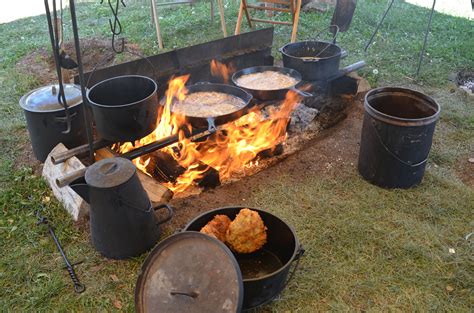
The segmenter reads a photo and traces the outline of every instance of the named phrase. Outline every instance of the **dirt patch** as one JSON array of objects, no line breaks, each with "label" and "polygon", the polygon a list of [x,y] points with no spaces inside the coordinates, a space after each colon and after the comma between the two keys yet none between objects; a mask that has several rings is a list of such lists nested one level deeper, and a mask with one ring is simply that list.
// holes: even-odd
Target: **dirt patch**
[{"label": "dirt patch", "polygon": [[41,176],[42,172],[42,163],[35,158],[30,141],[26,129],[25,130],[21,130],[22,134],[16,134],[20,137],[25,139],[21,141],[18,145],[19,152],[21,151],[15,159],[14,167],[17,169],[26,166],[30,167],[35,175]]},{"label": "dirt patch", "polygon": [[463,183],[469,186],[474,187],[474,163],[471,163],[470,160],[474,159],[474,156],[470,155],[464,155],[459,159],[455,168],[456,175],[460,178]]},{"label": "dirt patch", "polygon": [[[136,59],[138,57],[132,54],[126,53],[118,55],[111,49],[110,39],[89,38],[81,39],[81,55],[85,72],[91,71],[99,62],[98,68],[106,67]],[[50,48],[40,48],[23,57],[17,64],[17,69],[24,74],[31,75],[42,85],[47,85],[53,82],[57,81],[57,75],[53,57]],[[73,60],[77,60],[75,50],[74,43],[72,41],[64,43],[63,49]],[[133,44],[126,44],[126,49],[134,53],[142,54],[137,45]],[[73,70],[65,70],[64,74],[70,81],[77,73],[77,69]]]},{"label": "dirt patch", "polygon": [[336,125],[321,132],[318,137],[308,143],[307,148],[288,157],[277,164],[255,175],[243,178],[237,182],[224,185],[184,199],[173,199],[170,204],[175,207],[176,211],[171,223],[165,226],[167,231],[172,233],[177,229],[182,228],[193,218],[203,212],[219,207],[235,205],[252,205],[248,200],[253,186],[261,186],[270,185],[277,181],[281,175],[288,174],[290,185],[292,179],[298,181],[301,175],[319,175],[323,173],[330,175],[339,167],[345,163],[356,167],[358,153],[363,111],[363,107],[361,101],[354,101],[344,112],[346,117]]}]

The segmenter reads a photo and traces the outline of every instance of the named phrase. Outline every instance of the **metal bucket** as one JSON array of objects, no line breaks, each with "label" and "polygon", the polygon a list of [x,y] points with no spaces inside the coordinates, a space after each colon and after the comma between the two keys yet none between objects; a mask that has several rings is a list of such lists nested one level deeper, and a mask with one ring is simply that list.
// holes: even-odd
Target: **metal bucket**
[{"label": "metal bucket", "polygon": [[157,91],[157,85],[155,81],[148,77],[136,75],[125,75],[116,77],[99,82],[90,88],[87,93],[87,97],[91,107],[96,125],[96,129],[99,135],[103,138],[113,142],[118,142],[133,141],[144,137],[149,134],[156,128],[159,110]]},{"label": "metal bucket", "polygon": [[365,113],[363,122],[358,165],[358,169],[363,178],[375,185],[387,188],[408,188],[418,185],[422,180],[431,146],[435,126],[440,114],[440,107],[432,98],[422,93],[410,89],[394,87],[384,87],[371,90],[366,94],[364,103]]}]

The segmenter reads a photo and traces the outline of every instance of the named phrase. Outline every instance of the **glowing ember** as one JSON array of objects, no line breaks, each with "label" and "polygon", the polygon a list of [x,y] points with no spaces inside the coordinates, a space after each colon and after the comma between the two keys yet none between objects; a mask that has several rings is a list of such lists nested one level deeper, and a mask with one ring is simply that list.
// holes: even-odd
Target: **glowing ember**
[{"label": "glowing ember", "polygon": [[[166,183],[166,186],[176,194],[182,192],[192,185],[205,174],[210,166],[219,172],[220,182],[230,178],[232,174],[241,171],[245,168],[259,163],[254,159],[259,152],[274,148],[286,139],[286,129],[291,113],[300,99],[298,95],[292,91],[288,92],[285,99],[277,110],[270,112],[270,116],[265,117],[261,111],[255,109],[233,122],[224,125],[222,129],[202,142],[192,142],[178,129],[186,128],[191,130],[191,125],[186,123],[184,116],[171,112],[171,105],[175,99],[183,100],[186,95],[185,83],[190,76],[180,76],[170,80],[165,102],[160,116],[158,125],[154,132],[138,141],[133,145],[129,142],[114,148],[119,152],[124,153],[133,149],[177,133],[180,139],[178,143],[163,149],[162,151],[170,154],[185,171],[175,182]],[[144,156],[133,160],[137,168],[151,176],[150,161],[150,156]],[[220,69],[220,73],[226,73],[224,77],[228,77],[230,71],[223,65],[213,61],[214,67]]]}]

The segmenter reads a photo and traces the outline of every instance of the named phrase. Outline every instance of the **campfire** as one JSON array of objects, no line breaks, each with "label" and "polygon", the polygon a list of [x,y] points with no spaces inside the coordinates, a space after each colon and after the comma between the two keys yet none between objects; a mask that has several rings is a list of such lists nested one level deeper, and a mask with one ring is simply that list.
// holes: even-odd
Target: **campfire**
[{"label": "campfire", "polygon": [[[265,151],[272,152],[278,145],[283,143],[287,136],[287,126],[290,120],[290,114],[299,102],[300,96],[290,90],[279,106],[263,111],[261,105],[256,105],[246,114],[236,120],[223,125],[218,128],[217,132],[209,136],[205,140],[194,142],[190,140],[186,134],[192,131],[192,127],[183,115],[173,112],[172,107],[176,100],[182,101],[186,98],[188,90],[185,85],[189,78],[189,74],[172,78],[169,82],[167,90],[161,104],[161,109],[156,129],[145,137],[132,143],[128,142],[114,145],[113,149],[117,152],[124,153],[172,135],[178,134],[179,138],[178,142],[163,149],[158,153],[153,153],[134,159],[133,162],[140,171],[159,180],[176,195],[183,192],[197,183],[210,173],[216,171],[220,182],[225,182],[229,180],[237,173],[241,173],[250,167],[258,165],[259,154]],[[221,75],[226,82],[233,71],[232,67],[213,60],[211,66],[212,75]],[[177,177],[167,174],[171,162],[180,169]]]}]

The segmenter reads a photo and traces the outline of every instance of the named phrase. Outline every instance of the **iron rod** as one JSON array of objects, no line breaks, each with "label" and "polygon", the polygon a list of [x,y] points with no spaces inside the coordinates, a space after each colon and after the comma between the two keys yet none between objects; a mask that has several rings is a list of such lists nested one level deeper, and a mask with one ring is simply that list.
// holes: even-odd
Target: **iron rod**
[{"label": "iron rod", "polygon": [[[82,156],[88,153],[89,151],[89,147],[88,143],[68,150],[54,154],[51,155],[51,162],[55,165],[62,163],[71,158],[75,156]],[[99,140],[94,141],[93,145],[94,151],[105,147],[113,144],[114,143],[106,140],[101,139]]]},{"label": "iron rod", "polygon": [[436,2],[436,0],[433,0],[433,3],[429,18],[428,25],[425,34],[424,38],[424,42],[422,48],[419,58],[419,60],[415,76],[418,76],[424,56],[425,49],[428,37],[428,36],[431,26],[432,19]]},{"label": "iron rod", "polygon": [[364,49],[364,51],[367,51],[368,48],[372,42],[380,27],[389,11],[393,4],[395,0],[391,0],[391,1],[388,7],[384,13],[381,20],[380,21],[377,26],[369,41],[366,45]]},{"label": "iron rod", "polygon": [[78,30],[75,5],[75,0],[69,0],[70,5],[70,9],[74,39],[79,74],[79,78],[83,103],[84,120],[85,124],[86,132],[89,148],[89,158],[91,163],[95,162],[94,161],[94,156],[93,141],[92,128],[89,117],[89,114],[87,109],[89,105],[87,98],[86,93],[82,60],[80,46]]}]

